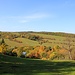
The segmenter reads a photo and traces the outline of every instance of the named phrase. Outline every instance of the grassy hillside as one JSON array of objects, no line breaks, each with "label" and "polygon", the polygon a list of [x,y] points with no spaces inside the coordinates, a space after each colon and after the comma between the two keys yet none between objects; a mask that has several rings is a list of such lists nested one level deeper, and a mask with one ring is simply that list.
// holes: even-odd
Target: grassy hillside
[{"label": "grassy hillside", "polygon": [[[41,57],[45,57],[47,59],[51,57],[51,53],[53,55],[52,58],[57,57],[59,60],[59,57],[62,58],[66,59],[67,56],[67,60],[70,59],[71,59],[75,60],[75,36],[74,38],[75,34],[61,33],[56,33],[52,32],[54,33],[46,32],[0,32],[0,39],[1,41],[3,37],[5,41],[5,42],[8,46],[5,50],[10,50],[10,53],[9,54],[6,52],[3,53],[10,55],[11,51],[12,50],[16,48],[17,48],[18,51],[20,50],[21,51],[26,51],[26,52],[31,54],[26,54],[30,57],[33,56],[33,57],[35,56],[41,58]],[[3,48],[1,45],[1,51],[2,53],[4,49]],[[40,50],[41,48],[42,52],[40,53],[39,49]],[[33,52],[30,50],[34,50]],[[18,52],[17,53],[16,51],[17,55],[18,55]],[[60,50],[58,48],[59,46]],[[20,51],[19,53],[21,54]],[[12,47],[9,47],[10,46]],[[28,47],[30,48],[27,48]],[[66,50],[68,51],[65,51]]]},{"label": "grassy hillside", "polygon": [[[47,46],[51,46],[52,47],[56,45],[62,46],[66,46],[67,42],[68,43],[67,39],[70,39],[71,41],[71,43],[74,47],[75,45],[75,38],[73,37],[68,37],[64,36],[66,37],[62,36],[57,36],[59,35],[55,36],[57,35],[52,35],[48,34],[47,36],[47,34],[39,33],[31,33],[29,34],[34,35],[42,37],[44,41],[48,41],[44,43],[41,45]],[[65,35],[67,35],[66,33]]]},{"label": "grassy hillside", "polygon": [[[56,33],[52,32],[54,33],[50,32],[9,32],[11,33],[7,32],[0,32],[0,38],[3,38],[4,38],[6,43],[11,46],[27,46],[25,45],[30,46],[37,46],[41,44],[39,43],[42,42],[42,44],[41,45],[46,46],[51,46],[52,47],[56,45],[62,46],[66,46],[67,42],[66,40],[67,38],[71,39],[71,42],[74,47],[75,45],[75,37],[74,39],[75,34],[63,33]],[[31,36],[35,36],[33,35],[38,36],[43,38],[40,40],[33,40],[26,38],[29,36],[30,37]],[[14,40],[15,41],[11,40],[10,41],[11,37],[13,40],[13,38],[19,41],[21,41],[21,43],[18,42]],[[22,38],[22,36],[23,36],[23,37]],[[0,39],[0,40],[1,40],[2,39]]]},{"label": "grassy hillside", "polygon": [[6,55],[0,55],[0,75],[75,75],[75,61],[55,61],[41,60],[27,59],[18,58],[14,57],[4,56]]},{"label": "grassy hillside", "polygon": [[[17,46],[38,46],[40,44],[36,41],[34,41],[24,38],[16,38],[16,40],[21,41],[23,42],[21,43],[14,41],[12,41],[8,39],[5,39],[6,44],[12,47]],[[1,39],[0,38],[0,40],[1,40]]]},{"label": "grassy hillside", "polygon": [[63,43],[66,38],[64,37],[52,35],[43,34],[37,33],[31,33],[32,35],[36,35],[44,38],[42,39],[48,41],[48,42],[43,43],[43,45],[48,46],[61,45],[61,43]]},{"label": "grassy hillside", "polygon": [[22,41],[22,44],[28,46],[38,46],[40,44],[36,41],[31,40],[24,38],[18,38],[16,39]]}]

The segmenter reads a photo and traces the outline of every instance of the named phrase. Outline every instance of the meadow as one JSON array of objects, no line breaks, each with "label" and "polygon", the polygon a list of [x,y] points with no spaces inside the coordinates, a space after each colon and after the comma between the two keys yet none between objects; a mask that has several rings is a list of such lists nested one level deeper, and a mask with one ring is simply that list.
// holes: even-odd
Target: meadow
[{"label": "meadow", "polygon": [[0,54],[0,75],[75,75],[75,61],[71,61],[69,60],[65,61],[59,60],[52,60],[54,61],[50,60],[46,60],[34,59],[18,58],[9,56],[3,55]]}]

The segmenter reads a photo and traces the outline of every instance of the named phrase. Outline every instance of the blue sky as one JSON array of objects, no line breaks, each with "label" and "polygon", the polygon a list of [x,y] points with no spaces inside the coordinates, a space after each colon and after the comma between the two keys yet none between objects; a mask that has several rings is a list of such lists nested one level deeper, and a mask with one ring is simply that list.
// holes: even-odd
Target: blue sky
[{"label": "blue sky", "polygon": [[75,33],[75,0],[0,0],[0,31],[43,31],[56,32],[60,32]]}]

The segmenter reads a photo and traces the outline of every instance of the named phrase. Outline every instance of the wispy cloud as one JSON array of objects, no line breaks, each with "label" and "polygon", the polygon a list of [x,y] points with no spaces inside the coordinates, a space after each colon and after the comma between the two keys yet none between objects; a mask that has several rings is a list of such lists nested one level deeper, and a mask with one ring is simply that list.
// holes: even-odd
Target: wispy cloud
[{"label": "wispy cloud", "polygon": [[21,18],[26,19],[34,19],[41,18],[45,18],[49,16],[49,14],[43,13],[36,13],[29,15],[25,16],[27,15],[21,16],[3,16],[0,18],[4,18],[17,19],[23,19]]},{"label": "wispy cloud", "polygon": [[40,13],[36,13],[31,15],[25,16],[18,17],[23,20],[20,21],[20,23],[24,23],[33,21],[39,19],[43,19],[48,17],[50,15],[46,14]]},{"label": "wispy cloud", "polygon": [[26,18],[33,19],[44,18],[48,17],[48,14],[41,13],[37,13],[29,16],[26,16]]},{"label": "wispy cloud", "polygon": [[45,13],[36,13],[26,16],[14,16],[2,17],[3,18],[7,20],[9,20],[13,21],[13,20],[20,23],[25,23],[37,20],[37,19],[41,20],[39,19],[44,19],[49,17],[50,18],[55,17],[53,15]]}]

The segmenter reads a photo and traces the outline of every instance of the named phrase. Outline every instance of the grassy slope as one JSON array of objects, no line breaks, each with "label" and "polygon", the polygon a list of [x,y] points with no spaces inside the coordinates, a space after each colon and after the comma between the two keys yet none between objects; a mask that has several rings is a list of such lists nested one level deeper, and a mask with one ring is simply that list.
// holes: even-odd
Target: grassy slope
[{"label": "grassy slope", "polygon": [[9,39],[5,39],[6,44],[12,47],[16,46],[20,46],[20,44],[14,41],[10,41]]},{"label": "grassy slope", "polygon": [[[64,40],[66,40],[66,37],[59,36],[51,35],[44,34],[36,33],[30,33],[28,34],[39,36],[45,38],[42,40],[47,40],[49,41],[44,43],[41,45],[48,46],[52,46],[52,47],[56,45],[63,46],[65,46],[65,44],[63,44],[68,42]],[[30,46],[35,46],[40,45],[39,42],[40,41],[35,41],[24,38],[15,38],[18,40],[23,42],[21,43],[19,43],[15,41],[10,41],[9,39],[5,39],[5,42],[9,45],[13,47],[16,46],[27,46],[25,45]],[[11,34],[15,34],[19,35],[19,33],[13,33]],[[73,39],[75,41],[75,38],[70,38]],[[73,43],[74,46],[75,42],[71,42]],[[54,39],[56,40],[51,40]]]},{"label": "grassy slope", "polygon": [[[16,38],[16,40],[21,41],[23,42],[21,43],[19,43],[15,41],[10,41],[9,39],[5,39],[6,44],[7,44],[12,47],[17,46],[38,46],[40,44],[36,41],[31,40],[24,38]],[[1,42],[1,38],[0,40]]]},{"label": "grassy slope", "polygon": [[17,38],[17,40],[23,41],[21,42],[25,45],[32,46],[38,46],[40,44],[36,41],[31,40],[24,38]]},{"label": "grassy slope", "polygon": [[24,59],[20,58],[12,57],[1,55],[0,56],[0,75],[75,75],[75,61],[54,61],[40,60],[28,59]]},{"label": "grassy slope", "polygon": [[[46,39],[50,42],[53,42],[51,43],[50,43],[46,42],[48,43],[43,43],[43,45],[48,46],[52,46],[52,47],[56,45],[63,46],[65,46],[64,42],[65,43],[67,43],[66,39],[68,38],[66,37],[59,36],[51,35],[44,34],[36,33],[30,33],[30,34],[39,36],[44,38],[44,41],[47,37],[49,39]],[[70,38],[71,40],[75,40],[75,38]],[[75,42],[70,42],[74,45],[75,43]],[[56,40],[51,40],[51,39],[55,39]]]}]

